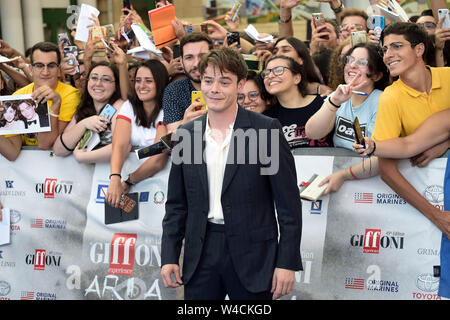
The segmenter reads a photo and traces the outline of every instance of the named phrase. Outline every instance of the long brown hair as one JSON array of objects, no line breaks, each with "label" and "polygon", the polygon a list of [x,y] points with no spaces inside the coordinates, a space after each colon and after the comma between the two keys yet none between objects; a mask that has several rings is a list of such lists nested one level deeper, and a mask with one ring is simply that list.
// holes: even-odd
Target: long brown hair
[{"label": "long brown hair", "polygon": [[140,68],[148,68],[151,72],[153,76],[155,83],[156,88],[155,103],[155,107],[151,114],[148,118],[143,107],[143,103],[138,97],[134,86],[129,96],[129,100],[133,108],[134,113],[136,116],[136,124],[145,128],[156,127],[155,122],[162,107],[162,101],[164,90],[169,82],[169,76],[166,68],[160,61],[152,59],[153,60],[147,60],[139,64],[135,72],[135,76]]},{"label": "long brown hair", "polygon": [[[98,115],[94,105],[94,102],[88,91],[88,87],[87,82],[82,95],[82,99],[79,105],[75,114],[75,118],[77,122],[94,115]],[[114,75],[115,85],[115,91],[109,99],[107,103],[111,105],[121,98],[119,76],[119,72],[116,66],[108,62],[104,61],[100,61],[92,64],[87,75],[87,79],[89,79],[91,73],[96,67],[100,66],[104,66],[110,68]]]}]

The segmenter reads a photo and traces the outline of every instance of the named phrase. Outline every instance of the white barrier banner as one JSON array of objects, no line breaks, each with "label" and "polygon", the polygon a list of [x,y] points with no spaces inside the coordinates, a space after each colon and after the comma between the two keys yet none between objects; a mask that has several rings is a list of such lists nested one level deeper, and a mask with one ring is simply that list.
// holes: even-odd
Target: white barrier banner
[{"label": "white barrier banner", "polygon": [[[160,245],[170,163],[154,176],[133,186],[131,192],[139,192],[139,220],[104,225],[104,199],[109,183],[109,164],[86,165],[77,163],[72,157],[63,158],[51,156],[47,151],[23,150],[16,162],[0,161],[0,202],[11,211],[11,243],[0,247],[0,300],[76,299],[81,300],[141,300],[145,299],[170,300],[183,298],[182,288],[177,290],[164,288],[160,274],[161,260]],[[296,281],[293,292],[281,299],[404,299],[427,300],[441,299],[437,294],[439,279],[433,276],[433,266],[439,265],[441,233],[430,221],[408,204],[377,177],[344,183],[339,192],[323,197],[317,203],[302,201],[303,219],[301,252],[304,270],[296,273]],[[425,169],[412,168],[408,160],[399,161],[400,171],[429,202],[443,210],[443,182],[446,158],[433,160]],[[362,160],[353,157],[295,155],[298,182],[307,181],[314,173],[326,176]],[[131,153],[124,165],[122,177],[132,172],[145,160],[138,161]]]}]

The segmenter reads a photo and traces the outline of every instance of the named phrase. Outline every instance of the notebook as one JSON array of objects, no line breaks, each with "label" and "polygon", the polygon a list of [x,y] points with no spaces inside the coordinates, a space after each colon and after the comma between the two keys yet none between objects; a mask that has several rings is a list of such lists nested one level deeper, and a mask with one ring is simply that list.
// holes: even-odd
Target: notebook
[{"label": "notebook", "polygon": [[111,224],[123,222],[133,220],[138,220],[139,218],[138,192],[133,193],[129,193],[124,195],[124,199],[121,203],[120,207],[116,208],[111,206],[105,201],[105,224]]},{"label": "notebook", "polygon": [[155,9],[148,11],[149,16],[150,24],[154,42],[157,49],[161,48],[177,41],[178,40],[171,22],[176,19],[175,14],[175,7],[171,4]]},{"label": "notebook", "polygon": [[320,175],[314,174],[313,175],[308,182],[303,182],[300,186],[300,197],[305,200],[316,201],[321,197],[327,186],[327,184],[324,185],[320,187],[318,185],[326,178]]}]

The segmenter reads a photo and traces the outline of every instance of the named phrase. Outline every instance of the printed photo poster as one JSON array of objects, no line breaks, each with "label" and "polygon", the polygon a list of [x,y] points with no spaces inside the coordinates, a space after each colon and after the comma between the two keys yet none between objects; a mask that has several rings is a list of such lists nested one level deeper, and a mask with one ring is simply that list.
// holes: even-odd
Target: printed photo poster
[{"label": "printed photo poster", "polygon": [[51,131],[51,127],[48,108],[48,104],[46,103],[38,105],[31,97],[31,95],[15,95],[13,96],[0,96],[0,135],[21,134],[25,134]]}]

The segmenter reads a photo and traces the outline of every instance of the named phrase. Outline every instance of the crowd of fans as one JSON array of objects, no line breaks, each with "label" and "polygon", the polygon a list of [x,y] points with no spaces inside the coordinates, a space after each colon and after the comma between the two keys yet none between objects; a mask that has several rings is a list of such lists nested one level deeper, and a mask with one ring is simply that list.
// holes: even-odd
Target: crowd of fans
[{"label": "crowd of fans", "polygon": [[[0,153],[11,162],[18,157],[23,146],[36,146],[42,150],[52,150],[56,156],[67,156],[72,153],[77,161],[87,163],[110,162],[111,172],[120,172],[127,155],[132,149],[150,145],[161,137],[207,112],[198,102],[192,103],[191,92],[201,90],[201,80],[198,65],[203,55],[212,49],[228,46],[227,37],[231,31],[240,31],[240,44],[230,44],[243,54],[256,56],[261,62],[262,68],[248,72],[247,81],[239,95],[237,103],[243,107],[268,116],[278,118],[291,148],[318,147],[335,147],[353,150],[354,139],[352,125],[356,115],[365,136],[372,136],[376,123],[380,95],[403,74],[394,72],[395,66],[388,64],[387,56],[393,53],[400,54],[403,44],[394,43],[386,46],[374,30],[369,29],[367,12],[353,8],[344,8],[340,0],[327,0],[337,17],[318,27],[311,20],[311,37],[308,42],[293,37],[292,9],[301,1],[281,0],[278,32],[272,34],[274,42],[255,41],[246,35],[238,17],[233,22],[229,11],[225,18],[225,26],[209,19],[201,24],[208,26],[208,32],[187,32],[188,22],[177,19],[172,23],[179,42],[181,57],[174,57],[175,48],[174,43],[162,48],[162,57],[155,55],[149,60],[135,58],[117,41],[107,39],[113,50],[107,50],[102,41],[90,38],[86,43],[75,41],[80,53],[78,60],[79,73],[73,71],[75,67],[64,55],[62,45],[47,42],[37,43],[23,55],[0,39],[0,54],[8,58],[19,57],[12,62],[0,64],[0,95],[30,94],[38,102],[49,102],[51,131],[31,134],[0,136]],[[450,29],[442,28],[443,19],[438,20],[433,10],[425,10],[420,16],[412,17],[410,22],[388,23],[383,34],[403,35],[413,48],[419,44],[424,44],[419,57],[427,68],[441,69],[450,63],[448,46],[450,35]],[[164,167],[170,157],[166,152],[148,159],[126,178],[114,174],[108,192],[117,197],[129,191],[131,186],[153,175]],[[374,156],[364,163],[333,173],[322,183],[328,183],[326,193],[338,191],[344,181],[371,177],[379,173],[378,159]],[[100,133],[101,143],[91,151],[79,147],[81,138],[87,129]],[[130,23],[144,24],[138,13],[132,8],[121,15],[120,27]],[[18,116],[3,107],[0,111],[0,126],[6,126]],[[367,42],[353,45],[351,35],[352,31],[367,31]],[[99,116],[106,104],[112,105],[117,111],[111,120]],[[449,145],[430,155],[421,166],[446,152]],[[92,17],[92,25],[99,25],[98,18]],[[408,34],[413,34],[416,40],[409,40]]]}]

